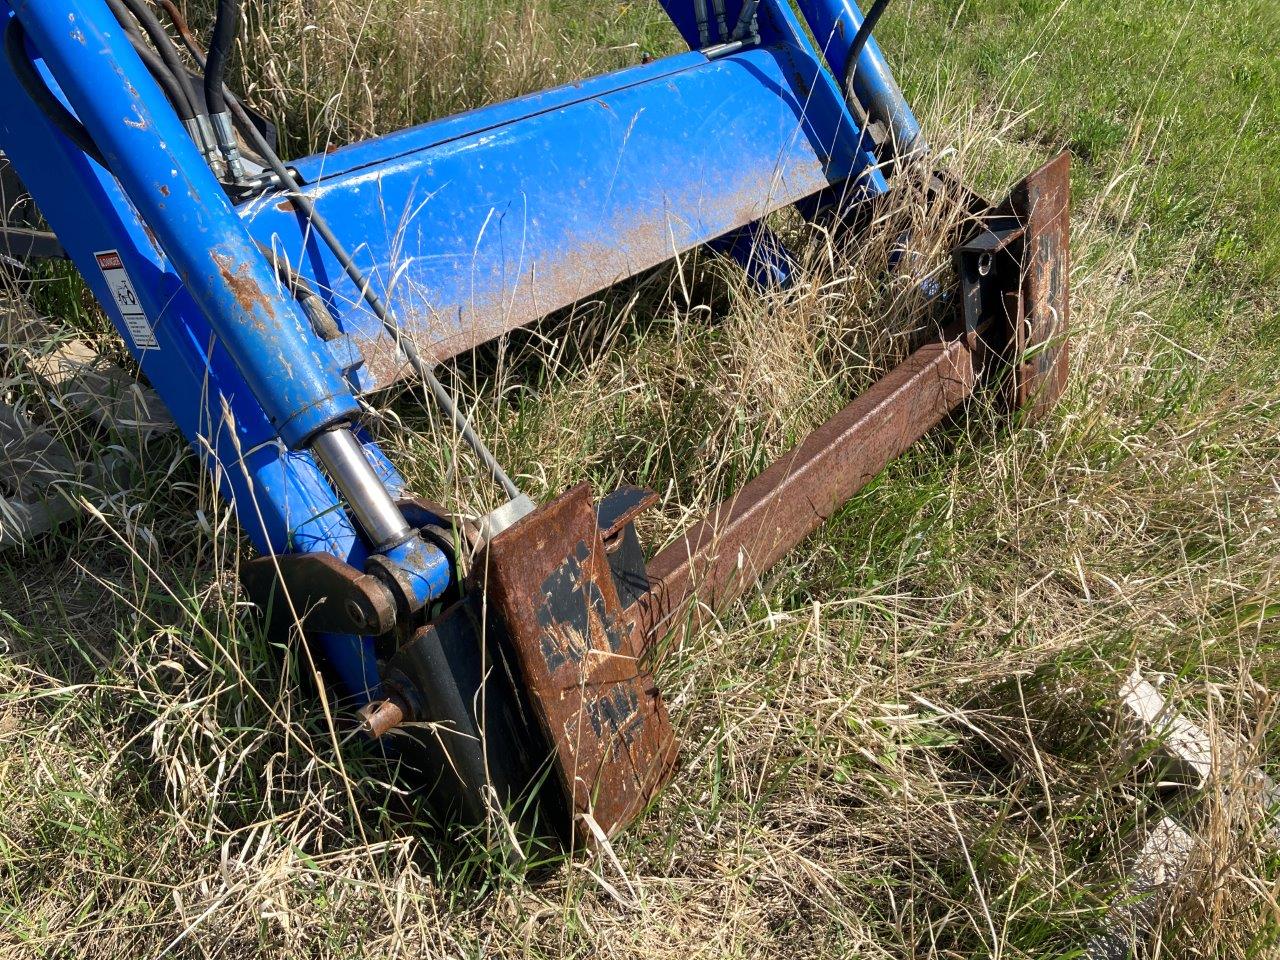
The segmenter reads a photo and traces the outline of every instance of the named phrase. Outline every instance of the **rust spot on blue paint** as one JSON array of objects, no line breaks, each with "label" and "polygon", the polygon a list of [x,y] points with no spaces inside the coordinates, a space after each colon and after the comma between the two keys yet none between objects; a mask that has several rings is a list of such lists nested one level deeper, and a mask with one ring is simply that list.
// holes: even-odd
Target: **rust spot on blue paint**
[{"label": "rust spot on blue paint", "polygon": [[270,308],[267,296],[251,275],[251,268],[249,262],[241,262],[236,268],[232,268],[233,258],[216,252],[212,256],[224,281],[232,292],[239,306],[247,313],[253,313],[256,307],[261,307],[265,312]]}]

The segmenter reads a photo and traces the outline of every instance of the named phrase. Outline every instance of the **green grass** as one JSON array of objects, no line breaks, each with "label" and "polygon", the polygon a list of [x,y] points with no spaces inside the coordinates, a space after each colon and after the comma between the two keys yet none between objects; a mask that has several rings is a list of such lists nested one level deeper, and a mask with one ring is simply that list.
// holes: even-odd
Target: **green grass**
[{"label": "green grass", "polygon": [[[898,461],[730,613],[666,656],[660,678],[684,742],[681,773],[646,817],[616,843],[618,865],[596,856],[513,868],[477,837],[441,830],[343,716],[329,728],[304,649],[264,638],[235,592],[234,565],[246,547],[177,442],[153,448],[99,513],[0,563],[0,954],[18,956],[287,956],[1070,957],[1095,930],[1161,800],[1147,744],[1132,742],[1115,721],[1116,687],[1135,665],[1170,677],[1164,690],[1192,714],[1274,765],[1280,669],[1275,534],[1280,525],[1280,278],[1280,87],[1274,6],[1262,0],[1210,4],[903,0],[888,13],[880,37],[941,158],[992,196],[1063,146],[1074,152],[1073,384],[1047,423],[1013,432],[984,404]],[[577,481],[650,483],[664,498],[643,532],[656,545],[838,407],[901,353],[905,339],[875,332],[914,301],[880,283],[881,248],[826,262],[824,239],[790,225],[809,267],[793,292],[752,296],[726,265],[702,259],[646,277],[599,304],[460,365],[453,375],[497,450],[541,497]],[[529,14],[507,0],[459,5],[278,1],[253,8],[254,101],[276,111],[297,149],[363,136],[669,51],[674,43],[656,4],[551,1]],[[1252,815],[1238,790],[1205,804],[1193,871],[1161,919],[1161,958],[1274,956],[1276,855],[1249,833]],[[387,446],[425,495],[474,501],[476,489],[440,466],[447,440],[408,395],[391,405],[405,429],[387,432]],[[33,303],[118,349],[75,285],[55,276],[31,292]],[[54,410],[54,422],[78,444],[103,453],[112,440]],[[5,390],[40,405],[19,359],[5,359]]]},{"label": "green grass", "polygon": [[1146,229],[1152,234],[1141,250],[1144,260],[1157,268],[1187,266],[1181,240],[1195,240],[1197,280],[1240,276],[1274,287],[1280,254],[1273,218],[1280,203],[1280,107],[1274,94],[1280,82],[1280,66],[1264,39],[1280,31],[1280,11],[1264,0],[1235,0],[1212,4],[1158,2],[1118,4],[1089,0],[1023,0],[1017,3],[978,0],[957,5],[909,4],[910,16],[888,18],[885,43],[903,56],[902,78],[909,93],[917,98],[940,86],[979,107],[998,105],[1026,116],[1011,132],[1031,142],[1070,148],[1081,167],[1079,194],[1091,198],[1111,189],[1118,173],[1139,184],[1149,198],[1137,217],[1119,223],[1125,230]]}]

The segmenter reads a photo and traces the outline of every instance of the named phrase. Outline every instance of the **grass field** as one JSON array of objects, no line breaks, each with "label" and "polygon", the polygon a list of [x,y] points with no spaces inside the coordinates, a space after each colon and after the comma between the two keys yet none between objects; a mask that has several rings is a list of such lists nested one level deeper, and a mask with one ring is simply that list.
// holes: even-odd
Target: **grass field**
[{"label": "grass field", "polygon": [[[1222,740],[1246,742],[1252,761],[1277,769],[1280,675],[1280,65],[1280,15],[1273,2],[902,0],[886,14],[880,40],[924,122],[939,159],[992,196],[1064,146],[1074,153],[1073,381],[1048,421],[1012,432],[981,404],[894,465],[738,607],[666,657],[659,676],[685,744],[680,775],[645,818],[613,845],[617,859],[580,857],[513,867],[475,838],[439,829],[342,718],[330,729],[301,656],[264,640],[235,587],[234,565],[246,548],[184,447],[163,441],[93,513],[0,565],[0,955],[248,957],[1071,957],[1095,933],[1162,798],[1149,746],[1127,735],[1115,712],[1119,684],[1135,668],[1165,677],[1163,693]],[[762,297],[746,289],[728,265],[704,256],[654,273],[546,328],[459,364],[453,375],[499,455],[542,497],[580,480],[647,483],[664,497],[645,534],[655,546],[834,411],[903,353],[915,304],[910,289],[884,289],[882,244],[849,254],[792,224],[806,267],[794,290]],[[279,118],[295,151],[321,148],[677,49],[656,2],[258,0],[249,27],[249,98]],[[1150,957],[1264,958],[1280,955],[1280,865],[1241,789],[1212,790],[1191,825],[1198,842],[1186,877],[1162,909]],[[449,445],[408,392],[394,401],[386,441],[424,495],[476,505],[481,493],[440,460]],[[120,352],[103,319],[66,277],[22,289],[19,314],[51,314]],[[111,441],[56,408],[47,411],[65,434],[101,452]],[[21,362],[0,366],[7,395],[42,404]]]}]

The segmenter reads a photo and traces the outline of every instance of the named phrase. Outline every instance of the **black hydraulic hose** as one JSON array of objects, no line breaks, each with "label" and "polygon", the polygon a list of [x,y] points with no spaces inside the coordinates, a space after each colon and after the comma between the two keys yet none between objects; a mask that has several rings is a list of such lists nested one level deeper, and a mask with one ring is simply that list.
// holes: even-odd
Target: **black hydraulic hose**
[{"label": "black hydraulic hose", "polygon": [[451,395],[422,358],[413,341],[404,336],[371,284],[314,204],[250,118],[237,97],[224,87],[226,102],[247,128],[255,148],[267,162],[282,186],[341,264],[387,332],[404,352],[413,370],[427,385],[440,408],[447,413],[455,427],[484,466],[512,499],[520,498],[521,492],[478,435]]},{"label": "black hydraulic hose", "polygon": [[179,79],[175,78],[161,57],[139,36],[130,34],[130,38],[135,51],[161,88],[179,116],[184,123],[193,119],[195,114],[185,92],[185,86]]},{"label": "black hydraulic hose", "polygon": [[[207,55],[193,34],[183,14],[171,0],[158,0],[160,6],[164,9],[178,32],[185,47],[200,71],[207,71]],[[233,111],[236,127],[247,140],[250,136],[241,121],[242,112]]]},{"label": "black hydraulic hose", "polygon": [[857,63],[879,20],[892,0],[876,0],[864,18],[862,23],[851,44],[846,58],[844,87],[847,95],[850,99],[854,99],[853,88],[853,81],[857,68]]},{"label": "black hydraulic hose", "polygon": [[188,88],[172,71],[167,64],[148,44],[139,24],[139,20],[122,0],[105,0],[106,4],[126,34],[131,44],[150,72],[181,119],[187,121],[194,117],[193,107]]},{"label": "black hydraulic hose", "polygon": [[126,18],[121,16],[122,6],[140,24],[154,47],[164,72],[168,77],[161,80],[161,75],[149,61],[149,67],[170,95],[172,100],[176,94],[175,107],[183,121],[192,119],[201,113],[199,100],[189,74],[179,55],[175,44],[144,0],[108,0],[108,4],[122,24],[128,23]]},{"label": "black hydraulic hose", "polygon": [[204,82],[205,103],[211,116],[227,112],[227,104],[225,79],[232,49],[239,31],[241,11],[241,0],[219,0],[214,27],[207,55]]},{"label": "black hydraulic hose", "polygon": [[55,126],[81,151],[105,169],[109,169],[105,158],[85,127],[64,105],[49,88],[39,73],[27,52],[25,30],[17,18],[12,18],[6,31],[5,40],[6,55],[14,74],[26,93]]},{"label": "black hydraulic hose", "polygon": [[140,26],[135,18],[130,13],[121,0],[104,0],[107,6],[117,21],[129,36],[132,42],[143,39],[143,35]]}]

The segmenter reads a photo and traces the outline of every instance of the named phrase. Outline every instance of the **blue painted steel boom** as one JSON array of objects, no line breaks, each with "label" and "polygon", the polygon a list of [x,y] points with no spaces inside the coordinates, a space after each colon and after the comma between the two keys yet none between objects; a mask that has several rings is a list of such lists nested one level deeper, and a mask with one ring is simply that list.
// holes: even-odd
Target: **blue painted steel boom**
[{"label": "blue painted steel boom", "polygon": [[232,205],[179,119],[126,42],[114,20],[95,16],[94,3],[45,3],[20,2],[16,8],[31,40],[103,155],[123,191],[192,296],[285,444],[296,449],[325,427],[349,420],[358,409],[354,399],[300,310],[291,300],[274,295],[277,279],[237,217]]}]

